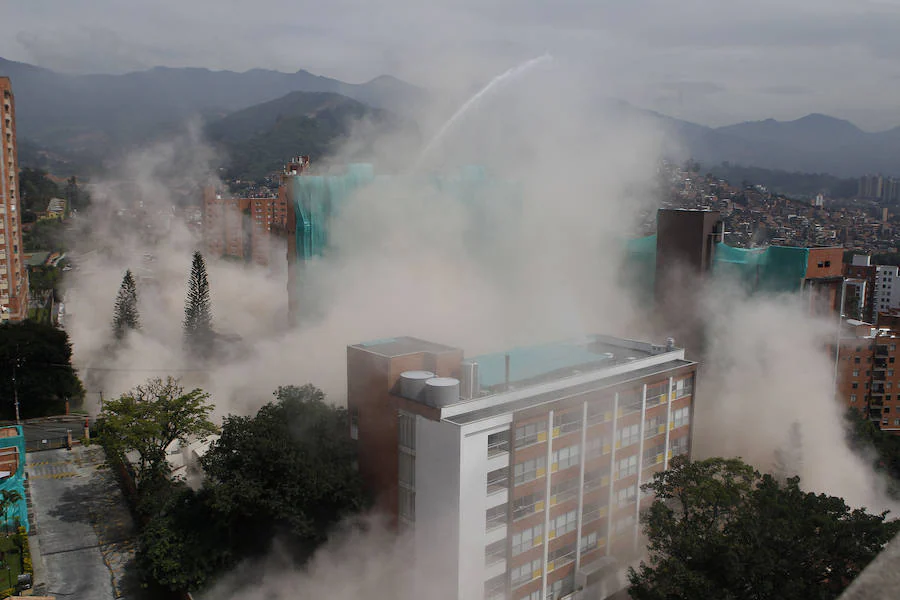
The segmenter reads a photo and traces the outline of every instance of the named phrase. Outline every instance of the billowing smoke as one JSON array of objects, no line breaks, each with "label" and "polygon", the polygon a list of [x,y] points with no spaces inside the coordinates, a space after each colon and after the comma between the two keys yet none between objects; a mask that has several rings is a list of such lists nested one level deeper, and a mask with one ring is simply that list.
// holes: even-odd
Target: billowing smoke
[{"label": "billowing smoke", "polygon": [[[122,195],[119,182],[100,182],[95,193],[98,205],[88,217],[92,229],[82,242],[81,269],[75,273],[70,305],[76,363],[92,374],[88,391],[115,395],[155,373],[181,373],[187,384],[208,388],[221,412],[253,410],[279,385],[309,381],[324,388],[337,403],[345,396],[345,349],[347,344],[392,335],[412,335],[459,346],[472,353],[598,331],[627,334],[636,314],[618,284],[621,242],[651,195],[659,138],[650,128],[619,124],[585,104],[562,74],[541,72],[515,82],[464,119],[431,154],[431,162],[418,173],[402,172],[391,182],[363,188],[342,210],[333,224],[334,251],[309,266],[304,277],[304,296],[316,309],[315,316],[287,333],[286,259],[265,271],[208,258],[215,328],[242,337],[249,351],[199,372],[178,371],[192,364],[182,350],[181,323],[191,251],[202,242],[186,225],[175,192],[215,180],[210,167],[214,156],[195,131],[128,157],[118,171],[131,185],[132,195]],[[114,294],[126,267],[138,274],[143,329],[112,355],[106,351]],[[431,186],[429,170],[452,175],[469,164],[479,164],[508,191],[479,206],[467,205]],[[385,154],[404,151],[407,140],[383,139],[378,146]],[[136,200],[145,214],[124,223],[118,212],[137,211]],[[85,255],[86,250],[106,246],[108,251]],[[371,159],[378,171],[383,161],[378,154]]]},{"label": "billowing smoke", "polygon": [[[80,268],[71,279],[71,332],[77,366],[89,375],[88,392],[115,395],[153,375],[175,374],[210,391],[220,413],[254,411],[278,385],[312,383],[324,388],[334,402],[342,403],[346,393],[346,345],[372,339],[406,334],[462,347],[470,354],[597,332],[661,341],[668,332],[653,329],[653,298],[634,294],[621,282],[622,246],[642,212],[656,203],[655,170],[664,139],[649,123],[606,110],[582,92],[578,77],[557,62],[520,78],[475,107],[444,139],[415,174],[397,163],[396,156],[414,156],[407,139],[379,139],[375,145],[352,138],[326,164],[335,168],[365,146],[377,149],[370,163],[403,176],[362,189],[339,213],[332,228],[333,251],[306,267],[303,292],[313,316],[288,331],[286,264],[277,262],[268,270],[208,258],[215,328],[242,337],[245,350],[194,372],[182,346],[181,325],[191,251],[201,247],[200,236],[186,225],[179,194],[215,180],[214,155],[195,131],[126,158],[118,173],[133,185],[127,193],[114,181],[97,183],[93,213],[80,217],[90,225],[78,242]],[[716,286],[703,306],[710,342],[697,396],[695,453],[699,456],[741,455],[762,470],[771,469],[775,449],[784,444],[794,422],[803,431],[803,485],[876,509],[887,505],[877,480],[844,445],[840,409],[833,401],[833,366],[823,348],[834,325],[807,317],[802,303],[785,297],[747,299]],[[358,538],[344,535],[324,549],[304,572],[293,572],[275,558],[255,567],[266,573],[259,587],[228,592],[245,579],[238,573],[209,597],[366,597],[404,598],[402,550],[380,532]],[[502,194],[482,208],[465,205],[427,183],[430,172],[450,174],[472,163],[484,167],[493,179],[515,185],[514,203]],[[113,299],[125,268],[138,275],[143,329],[115,352],[109,351]],[[420,123],[441,123],[434,114],[425,114]],[[124,218],[118,212],[139,210],[140,218]],[[471,89],[471,82],[460,77],[456,89]],[[363,124],[355,132],[372,131]]]}]

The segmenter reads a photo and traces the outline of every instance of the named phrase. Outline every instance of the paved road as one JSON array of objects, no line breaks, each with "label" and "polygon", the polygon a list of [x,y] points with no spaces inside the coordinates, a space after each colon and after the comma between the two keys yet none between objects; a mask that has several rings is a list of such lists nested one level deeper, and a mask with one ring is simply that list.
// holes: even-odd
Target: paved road
[{"label": "paved road", "polygon": [[36,592],[58,597],[85,600],[106,600],[129,597],[134,586],[128,577],[133,556],[133,527],[130,516],[113,475],[106,467],[102,450],[96,446],[86,447],[77,446],[70,451],[64,449],[29,453],[26,462],[33,508],[36,548],[40,555],[36,565]]}]

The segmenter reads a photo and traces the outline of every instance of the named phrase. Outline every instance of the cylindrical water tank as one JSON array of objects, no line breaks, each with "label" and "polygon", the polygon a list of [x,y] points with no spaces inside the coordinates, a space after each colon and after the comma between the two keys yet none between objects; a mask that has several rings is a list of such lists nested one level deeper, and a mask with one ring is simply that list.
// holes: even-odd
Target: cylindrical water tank
[{"label": "cylindrical water tank", "polygon": [[438,377],[429,379],[425,382],[427,403],[431,405],[439,408],[453,404],[458,402],[460,398],[459,389],[460,383],[458,379],[447,377]]},{"label": "cylindrical water tank", "polygon": [[401,373],[400,378],[400,395],[411,400],[422,400],[425,387],[427,381],[435,377],[435,373],[428,371],[406,371]]}]

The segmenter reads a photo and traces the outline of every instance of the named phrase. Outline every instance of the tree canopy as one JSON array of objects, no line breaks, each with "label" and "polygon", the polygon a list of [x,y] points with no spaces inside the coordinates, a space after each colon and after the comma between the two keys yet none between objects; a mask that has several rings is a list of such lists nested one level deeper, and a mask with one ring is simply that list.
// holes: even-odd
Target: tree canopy
[{"label": "tree canopy", "polygon": [[835,599],[900,529],[900,521],[886,521],[886,512],[875,516],[862,509],[850,509],[841,498],[805,492],[799,488],[799,478],[793,477],[781,483],[770,475],[762,475],[738,459],[713,458],[690,463],[684,456],[674,458],[669,470],[654,475],[653,481],[642,487],[655,493],[657,499],[642,519],[649,539],[649,560],[629,572],[631,598],[638,600],[668,600],[710,598],[734,600],[795,599]]},{"label": "tree canopy", "polygon": [[[71,364],[71,346],[66,332],[52,326],[29,321],[17,324],[7,323],[0,325],[0,417],[11,420],[14,416],[14,397],[17,390],[20,406],[21,419],[60,414],[64,413],[66,400],[70,400],[71,406],[77,406],[84,397],[84,389]],[[13,375],[16,383],[14,391]]]},{"label": "tree canopy", "polygon": [[138,456],[136,482],[139,489],[169,475],[169,466],[166,456],[166,450],[174,441],[187,442],[191,437],[202,438],[217,432],[217,427],[208,419],[213,407],[209,402],[209,395],[198,388],[186,393],[177,378],[169,377],[151,379],[117,398],[106,402],[100,415],[101,425],[100,429],[103,442],[107,449],[124,454],[135,452]]},{"label": "tree canopy", "polygon": [[200,461],[207,479],[197,493],[177,484],[168,501],[148,523],[139,540],[138,563],[144,577],[171,589],[198,590],[217,574],[242,559],[264,554],[276,537],[301,565],[342,518],[355,514],[367,505],[356,466],[356,451],[350,436],[347,410],[326,404],[322,391],[310,385],[278,388],[275,400],[262,407],[255,416],[230,416],[225,419],[220,435]]}]

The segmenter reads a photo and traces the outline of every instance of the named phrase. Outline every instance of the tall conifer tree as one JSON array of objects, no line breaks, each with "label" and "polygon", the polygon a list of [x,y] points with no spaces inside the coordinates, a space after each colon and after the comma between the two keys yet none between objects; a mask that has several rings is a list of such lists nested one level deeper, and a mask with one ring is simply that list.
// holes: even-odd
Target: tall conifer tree
[{"label": "tall conifer tree", "polygon": [[117,294],[112,325],[114,335],[117,340],[122,340],[129,330],[140,330],[140,321],[138,309],[138,302],[136,284],[133,276],[130,270],[126,271]]}]

